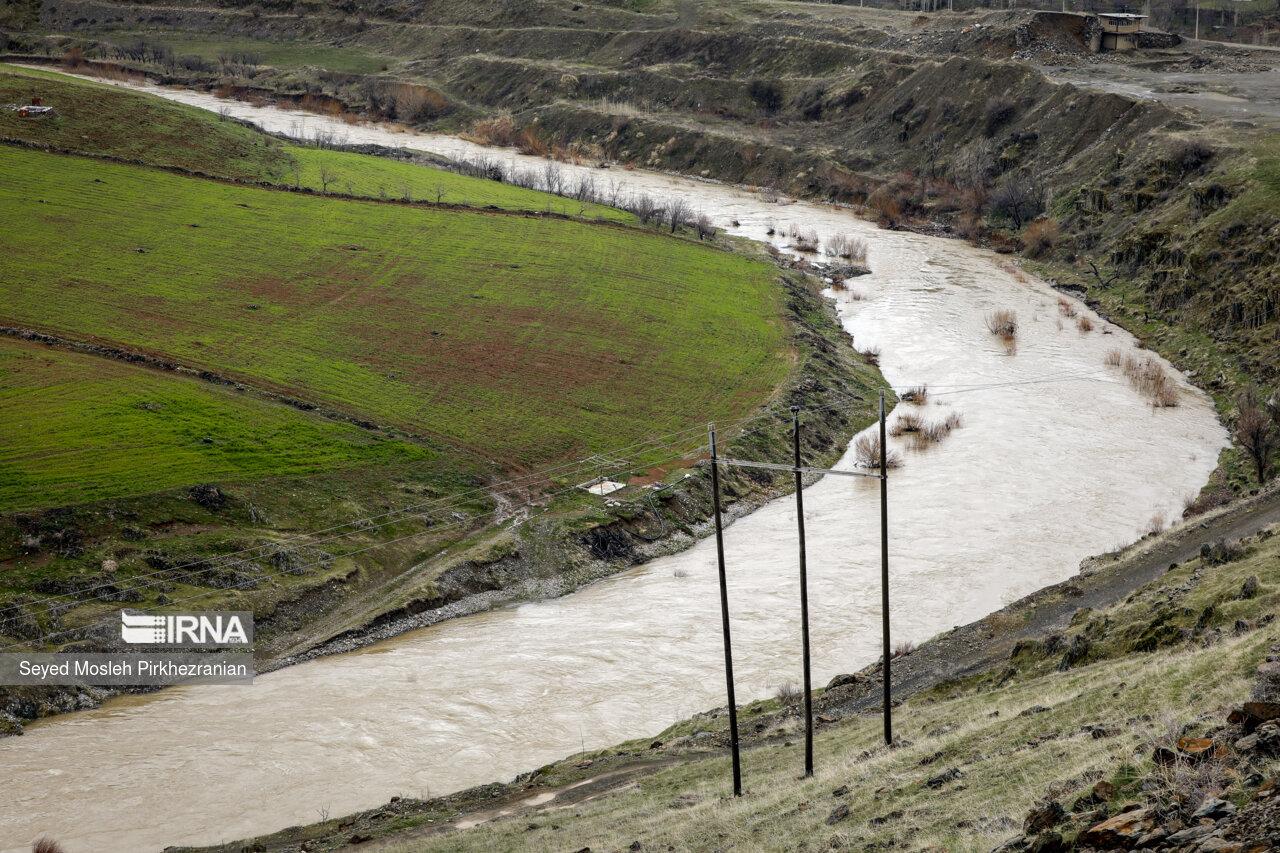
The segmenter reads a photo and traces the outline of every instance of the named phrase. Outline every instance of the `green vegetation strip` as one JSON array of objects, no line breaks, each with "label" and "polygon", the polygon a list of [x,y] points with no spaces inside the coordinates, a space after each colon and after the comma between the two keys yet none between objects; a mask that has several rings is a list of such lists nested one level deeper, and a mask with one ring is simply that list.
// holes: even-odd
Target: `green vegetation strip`
[{"label": "green vegetation strip", "polygon": [[146,493],[210,479],[233,480],[285,474],[305,474],[362,464],[421,461],[433,455],[423,447],[375,437],[354,426],[337,423],[191,378],[182,378],[92,356],[70,353],[9,339],[0,339],[0,512],[52,504],[67,504]]},{"label": "green vegetation strip", "polygon": [[532,464],[617,447],[655,434],[743,414],[767,399],[788,371],[789,356],[775,271],[771,266],[697,244],[626,228],[597,226],[562,219],[469,213],[330,199],[230,185],[75,157],[12,149],[0,161],[0,229],[8,236],[0,276],[7,284],[3,321],[150,350],[347,410],[371,420],[434,435],[493,459]]},{"label": "green vegetation strip", "polygon": [[103,84],[45,71],[0,65],[0,104],[28,102],[37,97],[55,109],[56,116],[37,120],[23,119],[8,111],[0,111],[0,139],[190,171],[231,180],[259,182],[364,197],[543,212],[630,223],[635,217],[623,211],[408,162],[381,157],[291,144],[206,110]]}]

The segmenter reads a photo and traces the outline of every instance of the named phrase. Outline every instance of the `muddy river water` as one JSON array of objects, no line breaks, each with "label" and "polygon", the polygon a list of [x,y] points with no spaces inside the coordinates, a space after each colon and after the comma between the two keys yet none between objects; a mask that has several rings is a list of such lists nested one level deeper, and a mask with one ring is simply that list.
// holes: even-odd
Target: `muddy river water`
[{"label": "muddy river water", "polygon": [[[62,840],[69,851],[135,851],[236,839],[373,806],[395,795],[430,796],[510,776],[577,751],[655,733],[671,722],[724,701],[713,542],[704,541],[683,553],[651,562],[563,598],[457,619],[349,654],[320,659],[260,677],[253,686],[188,688],[111,701],[101,708],[32,725],[25,736],[0,741],[0,851],[24,851],[41,832]],[[1082,558],[1135,539],[1157,514],[1174,519],[1211,472],[1226,436],[1205,396],[1183,382],[1179,407],[1155,410],[1103,361],[1108,349],[1133,349],[1133,338],[1080,307],[1097,325],[1089,334],[1059,316],[1056,292],[996,256],[955,241],[881,230],[837,208],[807,203],[773,203],[748,190],[616,168],[594,173],[632,190],[687,196],[691,207],[736,233],[763,240],[771,224],[783,235],[792,222],[827,238],[850,233],[868,241],[871,273],[836,295],[844,323],[860,348],[879,346],[884,374],[895,387],[929,383],[928,419],[959,411],[964,426],[929,452],[903,448],[905,464],[890,479],[894,636],[918,642],[1074,573]],[[877,656],[879,608],[876,483],[830,476],[806,490],[815,681],[863,666]],[[800,676],[793,500],[783,498],[731,525],[726,543],[740,700],[763,697]],[[166,97],[248,119],[274,131],[299,133],[327,127],[346,138],[458,156],[481,150],[451,137],[395,132],[193,93],[144,87]],[[1012,355],[984,328],[987,311],[1012,308],[1020,320],[1018,351]],[[509,151],[484,153],[538,165]]]}]

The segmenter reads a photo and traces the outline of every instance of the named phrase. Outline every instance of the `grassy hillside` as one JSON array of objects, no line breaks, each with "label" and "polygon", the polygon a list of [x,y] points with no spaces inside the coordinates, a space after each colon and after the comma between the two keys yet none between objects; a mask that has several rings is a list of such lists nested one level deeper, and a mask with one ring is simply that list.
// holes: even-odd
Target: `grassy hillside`
[{"label": "grassy hillside", "polygon": [[422,446],[379,438],[354,426],[335,422],[191,378],[182,378],[92,356],[61,351],[22,341],[0,338],[0,512],[142,494],[208,480],[238,481],[266,476],[305,474],[366,464],[408,464],[429,458],[431,451]]},{"label": "grassy hillside", "polygon": [[230,185],[67,156],[12,149],[0,162],[0,221],[8,250],[0,261],[0,277],[9,282],[2,321],[156,352],[445,441],[511,464],[533,464],[623,445],[652,434],[740,414],[766,397],[788,372],[779,296],[769,267],[725,252],[636,230],[549,219],[415,209],[398,205],[342,201]]},{"label": "grassy hillside", "polygon": [[287,143],[209,111],[62,74],[0,64],[0,103],[25,103],[38,96],[58,111],[55,117],[38,121],[24,120],[7,111],[0,111],[0,139],[178,169],[239,181],[259,182],[322,191],[322,168],[331,176],[327,191],[338,194],[518,210],[543,211],[623,222],[635,222],[631,213],[409,162]]},{"label": "grassy hillside", "polygon": [[[814,778],[802,780],[802,723],[797,706],[769,699],[741,711],[740,724],[754,746],[743,753],[744,797],[732,799],[724,713],[721,709],[698,715],[653,736],[546,766],[509,785],[491,786],[428,802],[403,801],[366,813],[258,839],[264,851],[337,849],[353,834],[373,836],[386,851],[730,850],[789,851],[809,849],[989,851],[1022,831],[1025,816],[1047,798],[1064,805],[1062,816],[1050,824],[1065,841],[1045,849],[1065,851],[1079,832],[1131,805],[1159,802],[1166,816],[1186,821],[1204,798],[1220,795],[1243,808],[1260,781],[1280,769],[1275,757],[1255,759],[1260,774],[1248,780],[1233,752],[1202,762],[1154,763],[1156,748],[1174,749],[1178,737],[1208,735],[1230,744],[1239,730],[1223,728],[1228,709],[1250,699],[1257,665],[1275,655],[1280,632],[1272,621],[1280,599],[1280,538],[1265,531],[1252,541],[1182,564],[1109,609],[1080,611],[1066,632],[1015,646],[1014,657],[994,668],[911,697],[894,711],[898,746],[885,749],[879,716],[841,705],[838,687],[819,697]],[[1064,651],[1087,644],[1088,651],[1064,665]],[[1112,783],[1100,797],[1088,796],[1099,780]],[[1258,583],[1251,595],[1241,593],[1250,577]]]}]

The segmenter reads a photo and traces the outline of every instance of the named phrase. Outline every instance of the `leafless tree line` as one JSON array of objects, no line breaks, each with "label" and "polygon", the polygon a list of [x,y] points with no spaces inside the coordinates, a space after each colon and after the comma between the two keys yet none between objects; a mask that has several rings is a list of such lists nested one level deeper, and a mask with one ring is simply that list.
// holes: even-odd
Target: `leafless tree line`
[{"label": "leafless tree line", "polygon": [[626,210],[634,215],[642,224],[665,229],[674,234],[685,228],[692,230],[700,240],[713,237],[715,228],[709,215],[693,210],[684,196],[673,196],[665,200],[646,193],[629,191],[613,177],[602,180],[590,172],[570,173],[559,163],[548,161],[539,168],[525,169],[516,167],[496,157],[478,155],[449,161],[444,166],[458,173],[549,193],[587,204],[594,204]]}]

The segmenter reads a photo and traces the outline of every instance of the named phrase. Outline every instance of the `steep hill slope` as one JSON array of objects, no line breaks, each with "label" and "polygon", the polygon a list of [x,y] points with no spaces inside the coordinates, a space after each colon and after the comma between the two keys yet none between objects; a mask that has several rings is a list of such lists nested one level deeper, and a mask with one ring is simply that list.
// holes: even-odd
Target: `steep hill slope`
[{"label": "steep hill slope", "polygon": [[[879,374],[856,358],[814,283],[714,238],[673,237],[634,225],[631,215],[602,207],[588,219],[545,211],[564,199],[406,162],[348,152],[290,146],[219,117],[55,75],[0,72],[8,92],[53,91],[65,110],[57,119],[26,122],[0,113],[0,128],[12,141],[0,150],[0,219],[6,299],[0,313],[0,391],[7,403],[0,449],[0,645],[118,642],[105,621],[121,607],[160,608],[194,601],[256,610],[260,658],[271,666],[338,636],[350,641],[378,621],[496,605],[519,593],[566,591],[684,541],[710,510],[703,475],[686,476],[710,419],[726,424],[753,418],[752,452],[781,457],[790,395],[812,386],[845,405],[820,412],[809,436],[814,457],[831,458],[869,417]],[[98,693],[10,691],[0,697],[0,726],[97,700]],[[382,181],[414,182],[415,189],[442,180],[473,199],[491,198],[507,211],[380,198]],[[277,185],[290,162],[342,170],[363,200]],[[785,487],[782,477],[731,478],[735,500],[758,500]],[[603,474],[641,484],[604,499],[577,486]]]},{"label": "steep hill slope", "polygon": [[[1204,555],[1177,566],[1112,607],[1079,610],[1067,628],[1015,643],[1011,654],[995,665],[917,693],[895,708],[895,747],[885,748],[877,709],[855,698],[878,686],[878,666],[836,680],[817,697],[816,775],[802,779],[802,711],[793,695],[748,706],[739,716],[749,747],[743,754],[744,797],[732,798],[724,709],[709,710],[654,736],[533,770],[508,785],[493,785],[426,802],[400,798],[377,810],[253,840],[262,851],[350,849],[353,838],[382,851],[489,850],[791,850],[807,849],[988,851],[1009,841],[1006,851],[1092,849],[1229,849],[1196,846],[1205,838],[1265,851],[1280,824],[1270,799],[1280,772],[1280,729],[1246,740],[1259,720],[1228,714],[1245,702],[1280,700],[1275,662],[1280,650],[1274,612],[1280,600],[1280,541],[1273,528],[1243,542],[1206,547]],[[972,626],[1000,646],[1036,605],[1031,598]],[[1128,810],[1137,832],[1127,837],[1092,829]],[[1186,847],[1163,839],[1192,828]],[[1206,809],[1203,822],[1195,814],[1220,798],[1232,805]],[[1071,582],[1051,594],[1070,596]]]}]

